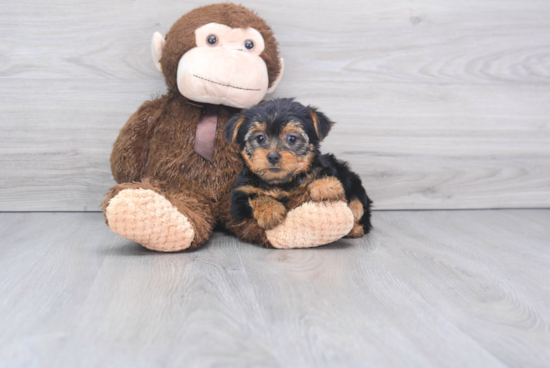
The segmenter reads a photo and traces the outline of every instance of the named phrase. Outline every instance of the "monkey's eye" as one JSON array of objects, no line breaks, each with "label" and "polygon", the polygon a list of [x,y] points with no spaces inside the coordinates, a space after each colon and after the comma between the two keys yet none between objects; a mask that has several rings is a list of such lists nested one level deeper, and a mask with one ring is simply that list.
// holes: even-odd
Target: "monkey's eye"
[{"label": "monkey's eye", "polygon": [[252,50],[254,48],[254,44],[253,41],[250,40],[246,40],[244,43],[244,47],[248,50]]},{"label": "monkey's eye", "polygon": [[296,143],[297,139],[297,137],[293,135],[288,135],[286,139],[289,145],[292,145]]},{"label": "monkey's eye", "polygon": [[256,137],[256,141],[260,144],[264,143],[266,139],[267,138],[263,135],[259,135]]},{"label": "monkey's eye", "polygon": [[216,36],[214,35],[210,35],[207,37],[207,41],[209,45],[214,46],[217,44],[218,40]]}]

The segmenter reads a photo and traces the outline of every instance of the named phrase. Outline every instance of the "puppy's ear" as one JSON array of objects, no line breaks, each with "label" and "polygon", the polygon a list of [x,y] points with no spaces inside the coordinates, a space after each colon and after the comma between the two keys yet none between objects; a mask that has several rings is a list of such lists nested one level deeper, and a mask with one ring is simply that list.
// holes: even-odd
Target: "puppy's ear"
[{"label": "puppy's ear", "polygon": [[235,143],[239,132],[239,130],[245,118],[245,115],[241,113],[242,114],[237,114],[230,119],[227,123],[224,129],[224,136],[228,143]]},{"label": "puppy's ear", "polygon": [[326,137],[331,129],[332,125],[335,123],[328,119],[326,115],[316,110],[318,109],[311,107],[308,107],[318,139],[321,141]]}]

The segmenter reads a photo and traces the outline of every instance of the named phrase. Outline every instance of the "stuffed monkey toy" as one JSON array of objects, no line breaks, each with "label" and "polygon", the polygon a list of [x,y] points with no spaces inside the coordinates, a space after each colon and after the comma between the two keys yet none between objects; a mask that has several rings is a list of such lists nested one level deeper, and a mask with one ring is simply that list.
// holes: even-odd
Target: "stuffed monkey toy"
[{"label": "stuffed monkey toy", "polygon": [[[158,32],[153,35],[152,54],[156,66],[163,74],[169,91],[161,97],[144,103],[129,119],[121,131],[114,145],[111,157],[111,167],[114,178],[118,184],[111,188],[102,206],[107,224],[112,231],[151,250],[173,252],[201,246],[210,238],[215,225],[238,234],[249,231],[254,224],[238,222],[230,214],[230,193],[232,185],[241,168],[238,145],[225,142],[223,131],[226,122],[243,108],[248,108],[260,102],[266,94],[274,91],[283,74],[283,59],[279,57],[277,43],[269,26],[253,12],[242,6],[225,3],[200,7],[184,15],[172,27],[164,39]],[[278,248],[312,247],[332,242],[346,235],[354,225],[354,216],[345,202],[307,202],[288,213],[285,222],[265,233],[271,245]]]}]

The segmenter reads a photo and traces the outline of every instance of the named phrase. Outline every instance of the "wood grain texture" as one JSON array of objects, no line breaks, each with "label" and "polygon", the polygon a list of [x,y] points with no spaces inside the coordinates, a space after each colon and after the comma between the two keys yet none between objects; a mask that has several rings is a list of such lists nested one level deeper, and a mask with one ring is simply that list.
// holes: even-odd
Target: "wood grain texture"
[{"label": "wood grain texture", "polygon": [[[267,20],[276,33],[286,65],[285,75],[275,97],[296,96],[301,102],[314,104],[337,122],[323,149],[349,161],[362,177],[377,209],[550,207],[550,3],[546,1],[446,1],[392,1],[294,2],[290,13],[271,1],[242,2]],[[120,128],[141,103],[166,89],[150,58],[149,41],[154,31],[165,33],[180,15],[209,1],[178,2],[168,1],[36,1],[0,2],[0,160],[0,210],[9,211],[96,211],[103,195],[113,183],[108,166],[109,153]]]},{"label": "wood grain texture", "polygon": [[550,292],[547,281],[550,277],[549,232],[550,210],[491,210],[487,211],[380,211],[373,213],[374,233],[360,240],[342,240],[316,249],[272,250],[245,243],[219,232],[203,247],[191,253],[163,254],[148,251],[110,232],[99,213],[0,213],[0,367],[134,367],[138,366],[193,367],[370,367],[547,367],[550,363]]}]

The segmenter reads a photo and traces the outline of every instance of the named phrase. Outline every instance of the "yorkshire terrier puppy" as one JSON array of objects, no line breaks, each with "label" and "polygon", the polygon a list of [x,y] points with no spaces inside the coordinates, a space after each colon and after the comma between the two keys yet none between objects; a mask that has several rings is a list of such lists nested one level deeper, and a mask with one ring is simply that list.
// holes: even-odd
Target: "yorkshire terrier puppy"
[{"label": "yorkshire terrier puppy", "polygon": [[227,141],[237,143],[240,147],[240,152],[244,165],[233,186],[231,193],[231,214],[236,221],[254,219],[259,229],[248,231],[244,240],[270,245],[265,236],[265,231],[275,227],[284,221],[287,212],[309,201],[346,201],[354,216],[355,224],[347,237],[361,237],[371,230],[370,215],[371,201],[362,185],[360,177],[350,169],[347,163],[337,159],[331,154],[321,155],[319,151],[320,142],[327,136],[333,124],[324,114],[311,107],[307,107],[291,99],[278,99],[259,104],[238,114],[228,121],[224,131]]}]

